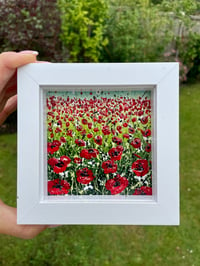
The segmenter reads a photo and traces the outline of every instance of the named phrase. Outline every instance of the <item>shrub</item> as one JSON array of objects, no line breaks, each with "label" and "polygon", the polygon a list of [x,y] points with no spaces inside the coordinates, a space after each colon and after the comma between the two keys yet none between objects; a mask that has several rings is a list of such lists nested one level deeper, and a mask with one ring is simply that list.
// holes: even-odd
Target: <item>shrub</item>
[{"label": "shrub", "polygon": [[86,62],[90,61],[94,62],[98,62],[99,60],[102,47],[106,45],[108,41],[104,38],[105,24],[105,20],[107,16],[107,0],[78,0],[58,0],[58,4],[61,12],[62,26],[61,25],[62,30],[61,37],[63,44],[69,53],[69,57],[68,60],[72,62]]},{"label": "shrub", "polygon": [[187,35],[187,38],[183,38],[179,40],[177,45],[179,52],[179,56],[181,59],[184,65],[186,65],[188,70],[187,75],[187,79],[192,81],[196,79],[200,78],[200,34],[192,33],[190,33],[188,37]]},{"label": "shrub", "polygon": [[171,61],[175,61],[179,62],[180,68],[180,81],[184,82],[195,79],[199,76],[200,72],[200,66],[199,68],[200,60],[200,35],[194,32],[193,31],[194,22],[191,16],[197,13],[200,7],[200,2],[193,0],[163,0],[161,8],[164,12],[171,12],[172,16],[168,18],[174,23],[177,33],[174,34],[173,41],[173,49],[165,54],[167,59]]},{"label": "shrub", "polygon": [[200,5],[199,1],[195,0],[163,0],[162,3],[161,7],[163,11],[169,12],[173,12],[179,19],[187,19],[187,16],[191,15],[197,12],[200,6]]},{"label": "shrub", "polygon": [[171,27],[166,16],[161,16],[160,11],[158,6],[150,4],[149,1],[140,0],[136,1],[128,0],[123,1],[121,0],[110,0],[109,17],[107,29],[106,33],[110,43],[104,52],[104,61],[122,62],[155,61],[160,61],[167,46],[170,42],[172,37]]},{"label": "shrub", "polygon": [[9,0],[5,1],[0,1],[0,39],[1,51],[12,50],[16,51],[29,49],[36,50],[40,51],[40,57],[45,60],[49,60],[53,61],[58,60],[62,60],[61,49],[61,44],[59,40],[60,26],[60,18],[58,9],[56,5],[56,0],[50,0],[46,1],[40,0]]}]

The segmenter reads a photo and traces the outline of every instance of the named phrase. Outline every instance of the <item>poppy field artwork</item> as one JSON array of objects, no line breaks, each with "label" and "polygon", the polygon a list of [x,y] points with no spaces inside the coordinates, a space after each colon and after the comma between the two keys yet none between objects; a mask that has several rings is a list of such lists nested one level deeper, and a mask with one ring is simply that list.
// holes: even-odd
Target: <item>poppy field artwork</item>
[{"label": "poppy field artwork", "polygon": [[110,89],[102,88],[75,88],[66,90],[56,91],[53,89],[46,91],[46,116],[45,120],[47,131],[47,190],[49,196],[67,195],[122,195],[126,196],[137,195],[152,195],[152,90],[124,88],[123,89],[115,88]]}]

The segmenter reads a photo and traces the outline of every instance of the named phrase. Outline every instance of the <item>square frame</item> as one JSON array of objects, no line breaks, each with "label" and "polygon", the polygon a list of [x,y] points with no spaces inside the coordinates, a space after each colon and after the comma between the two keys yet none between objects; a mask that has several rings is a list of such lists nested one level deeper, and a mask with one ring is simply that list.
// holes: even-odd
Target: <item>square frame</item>
[{"label": "square frame", "polygon": [[[41,64],[31,64],[19,68],[18,73],[18,157],[17,208],[17,224],[113,224],[146,225],[179,225],[179,219],[179,70],[178,63],[72,63],[52,63],[54,64],[45,63]],[[44,112],[43,95],[46,88],[51,87],[61,88],[78,86],[97,87],[115,87],[150,88],[153,92],[154,100],[153,141],[152,139],[154,160],[153,167],[153,196],[132,196],[125,198],[119,195],[94,197],[73,196],[67,197],[60,196],[56,197],[48,197],[44,195],[45,185],[45,154],[46,146],[44,140],[45,129],[43,120]],[[30,142],[33,147],[30,151]]]}]

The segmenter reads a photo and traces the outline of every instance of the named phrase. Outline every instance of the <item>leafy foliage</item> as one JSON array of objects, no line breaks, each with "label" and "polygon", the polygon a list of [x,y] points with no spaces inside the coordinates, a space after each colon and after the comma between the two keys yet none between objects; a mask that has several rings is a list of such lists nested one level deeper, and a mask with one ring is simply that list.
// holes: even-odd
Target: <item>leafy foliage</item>
[{"label": "leafy foliage", "polygon": [[100,52],[103,46],[107,45],[107,40],[104,36],[105,26],[105,20],[107,17],[107,0],[78,0],[58,0],[58,4],[61,12],[62,26],[62,30],[61,37],[63,44],[69,52],[69,57],[68,61],[75,62],[89,62],[87,61],[99,62]]},{"label": "leafy foliage", "polygon": [[[100,61],[107,62],[130,62],[161,61],[166,60],[179,61],[182,69],[181,74],[181,80],[187,80],[187,75],[195,77],[199,72],[199,61],[198,57],[199,45],[199,35],[191,33],[193,26],[191,15],[198,14],[200,7],[200,0],[86,0],[50,0],[46,1],[38,0],[9,0],[7,1],[0,1],[0,51],[14,50],[18,51],[27,49],[38,50],[40,53],[40,59],[54,61],[67,62],[96,62]],[[162,56],[168,52],[168,57]]]},{"label": "leafy foliage", "polygon": [[161,58],[164,51],[172,38],[172,33],[168,18],[165,16],[161,15],[157,6],[153,5],[148,0],[142,1],[144,0],[133,1],[128,0],[124,1],[120,0],[110,0],[109,17],[107,31],[106,33],[109,40],[109,46],[105,49],[104,60],[118,62],[143,61],[159,61]]},{"label": "leafy foliage", "polygon": [[188,71],[187,76],[189,80],[193,80],[197,78],[200,78],[200,34],[190,33],[188,37],[189,38],[182,38],[178,43],[179,55],[182,60],[183,64],[187,66]]},{"label": "leafy foliage", "polygon": [[170,13],[169,20],[174,24],[175,30],[172,43],[174,48],[166,54],[169,61],[175,61],[179,62],[180,68],[180,81],[183,82],[190,80],[195,79],[199,76],[200,72],[199,64],[200,62],[200,55],[199,57],[200,49],[200,34],[193,31],[194,23],[193,18],[192,20],[192,15],[197,14],[200,8],[200,1],[192,0],[163,0],[161,7],[161,11]]},{"label": "leafy foliage", "polygon": [[24,0],[9,0],[7,1],[0,1],[0,39],[1,51],[11,50],[15,50],[15,51],[31,49],[34,50],[39,50],[41,58],[48,60],[62,60],[62,57],[60,51],[61,44],[59,40],[60,24],[60,19],[59,12],[56,6],[56,0],[43,1],[41,0],[32,0],[28,1]]},{"label": "leafy foliage", "polygon": [[163,0],[163,1],[160,7],[162,11],[167,12],[171,12],[172,15],[171,15],[170,19],[174,21],[174,19],[178,19],[179,23],[179,30],[178,34],[180,34],[181,31],[180,30],[184,28],[185,34],[187,30],[188,31],[191,31],[193,23],[191,17],[191,15],[193,15],[197,13],[200,8],[200,2],[196,0]]},{"label": "leafy foliage", "polygon": [[168,12],[171,11],[173,12],[180,18],[184,17],[185,15],[189,15],[193,14],[198,10],[200,6],[200,2],[197,0],[163,0],[162,3],[162,8],[163,10]]}]

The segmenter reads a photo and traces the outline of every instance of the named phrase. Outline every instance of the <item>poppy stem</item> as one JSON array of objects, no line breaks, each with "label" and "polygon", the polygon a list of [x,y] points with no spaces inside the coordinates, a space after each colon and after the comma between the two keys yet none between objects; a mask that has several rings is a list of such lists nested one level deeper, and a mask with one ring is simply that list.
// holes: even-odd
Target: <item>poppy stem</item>
[{"label": "poppy stem", "polygon": [[141,185],[141,181],[137,182],[133,187],[132,185],[130,189],[133,189],[138,188],[136,187]]}]

